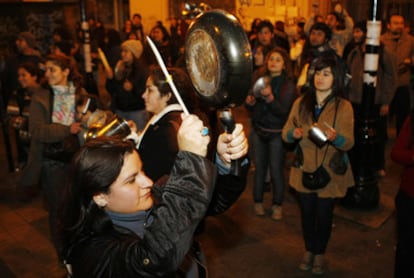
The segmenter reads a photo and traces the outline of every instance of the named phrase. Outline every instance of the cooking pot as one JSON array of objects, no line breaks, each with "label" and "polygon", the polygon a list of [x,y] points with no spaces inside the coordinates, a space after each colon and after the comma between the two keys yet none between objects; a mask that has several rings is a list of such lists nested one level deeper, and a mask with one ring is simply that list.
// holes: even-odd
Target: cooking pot
[{"label": "cooking pot", "polygon": [[195,88],[197,93],[203,102],[216,108],[232,107],[243,103],[251,85],[251,80],[253,69],[252,54],[249,42],[246,33],[237,19],[231,14],[221,10],[211,10],[198,15],[189,27],[185,43],[185,58],[187,71]]}]

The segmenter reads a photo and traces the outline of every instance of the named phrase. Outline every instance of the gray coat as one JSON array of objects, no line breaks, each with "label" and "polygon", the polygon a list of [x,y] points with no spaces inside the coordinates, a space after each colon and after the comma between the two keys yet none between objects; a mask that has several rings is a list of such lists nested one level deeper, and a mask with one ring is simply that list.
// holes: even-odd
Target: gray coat
[{"label": "gray coat", "polygon": [[39,88],[33,90],[32,98],[29,110],[29,131],[31,134],[31,139],[28,160],[27,164],[23,170],[20,182],[21,185],[26,186],[37,184],[39,182],[41,170],[42,161],[43,143],[57,142],[63,139],[70,134],[70,126],[66,126],[58,123],[51,123],[51,90],[43,88]]},{"label": "gray coat", "polygon": [[[377,79],[375,99],[375,104],[384,104],[389,105],[395,93],[398,83],[398,79],[396,67],[394,60],[393,54],[389,52],[386,48],[382,48],[380,55],[377,75]],[[360,48],[361,47],[355,47],[349,54],[346,61],[352,78],[350,82],[349,99],[352,103],[360,104],[362,100],[364,79],[363,81],[364,67],[364,55]]]}]

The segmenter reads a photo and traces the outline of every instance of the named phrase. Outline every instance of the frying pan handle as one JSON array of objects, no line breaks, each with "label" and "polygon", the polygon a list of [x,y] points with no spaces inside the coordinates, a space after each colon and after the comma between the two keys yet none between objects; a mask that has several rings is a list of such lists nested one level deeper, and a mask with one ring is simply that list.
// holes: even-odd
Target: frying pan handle
[{"label": "frying pan handle", "polygon": [[[227,108],[222,110],[219,113],[219,117],[224,129],[226,133],[230,134],[234,131],[235,127],[235,122],[230,109]],[[238,160],[231,160],[231,165],[230,174],[237,176],[240,176],[241,172],[241,164],[242,160],[240,159],[236,159]]]}]

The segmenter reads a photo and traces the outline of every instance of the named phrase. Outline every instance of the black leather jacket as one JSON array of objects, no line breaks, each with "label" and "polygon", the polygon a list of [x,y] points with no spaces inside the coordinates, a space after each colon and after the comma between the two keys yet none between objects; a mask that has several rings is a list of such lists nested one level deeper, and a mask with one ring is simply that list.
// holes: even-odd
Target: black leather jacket
[{"label": "black leather jacket", "polygon": [[211,199],[216,175],[216,170],[214,166],[209,160],[187,152],[179,152],[170,176],[164,186],[154,185],[154,198],[158,199],[152,210],[153,221],[145,227],[144,237],[140,238],[130,230],[116,226],[102,233],[92,233],[73,246],[71,253],[67,261],[72,267],[73,277],[174,277],[174,272],[178,269],[186,254],[189,250],[193,242],[193,234],[199,222],[203,219]]}]

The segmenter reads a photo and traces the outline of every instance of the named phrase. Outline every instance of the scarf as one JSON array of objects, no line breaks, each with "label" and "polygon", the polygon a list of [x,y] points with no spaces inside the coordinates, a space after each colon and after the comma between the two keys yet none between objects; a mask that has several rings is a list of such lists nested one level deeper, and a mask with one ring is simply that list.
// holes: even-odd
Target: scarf
[{"label": "scarf", "polygon": [[152,216],[149,216],[149,211],[140,211],[133,213],[126,214],[124,213],[119,213],[108,211],[107,212],[107,213],[111,219],[114,225],[120,226],[129,229],[141,238],[143,238],[145,226],[145,223],[150,222],[152,222]]},{"label": "scarf", "polygon": [[75,93],[76,89],[71,81],[68,86],[59,85],[52,86],[52,90],[54,95],[53,101],[52,122],[57,123],[64,125],[69,126],[75,121]]}]

